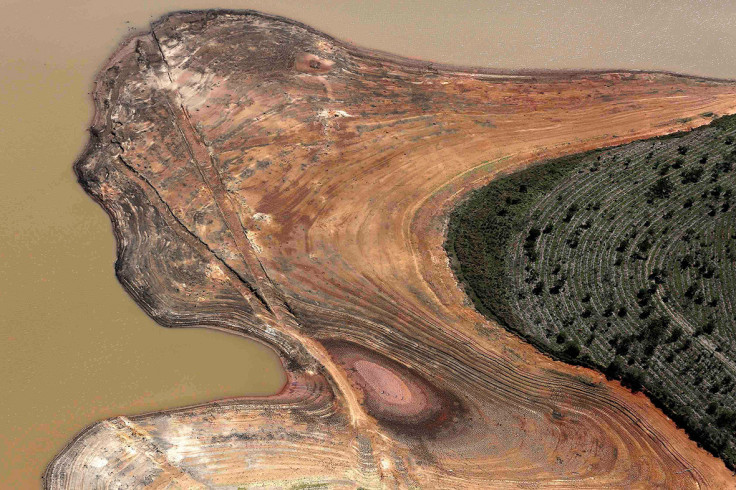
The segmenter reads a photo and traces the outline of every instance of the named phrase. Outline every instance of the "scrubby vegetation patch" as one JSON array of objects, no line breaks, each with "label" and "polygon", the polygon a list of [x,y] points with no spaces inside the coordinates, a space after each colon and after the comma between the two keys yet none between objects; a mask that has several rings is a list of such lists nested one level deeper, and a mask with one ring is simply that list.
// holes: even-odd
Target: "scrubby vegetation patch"
[{"label": "scrubby vegetation patch", "polygon": [[736,117],[723,117],[708,126],[685,133],[554,160],[496,180],[474,194],[452,214],[446,246],[456,272],[478,309],[548,352],[565,360],[597,368],[635,390],[644,389],[654,401],[710,451],[722,457],[732,469],[736,466],[736,226],[733,203],[736,190]]}]

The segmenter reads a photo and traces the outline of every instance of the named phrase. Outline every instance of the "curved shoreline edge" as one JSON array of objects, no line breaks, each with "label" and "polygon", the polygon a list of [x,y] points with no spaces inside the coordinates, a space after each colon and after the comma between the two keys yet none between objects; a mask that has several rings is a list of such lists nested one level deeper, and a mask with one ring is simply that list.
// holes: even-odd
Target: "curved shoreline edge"
[{"label": "curved shoreline edge", "polygon": [[[560,71],[550,72],[471,69],[470,73],[457,74],[458,67],[421,62],[392,56],[387,60],[388,55],[342,43],[302,24],[275,16],[269,16],[249,11],[216,11],[202,12],[180,12],[167,15],[152,24],[152,31],[174,18],[188,15],[209,17],[210,13],[216,17],[220,15],[236,15],[259,16],[269,22],[285,23],[302,28],[347,50],[349,55],[357,57],[362,63],[391,63],[407,69],[407,76],[415,76],[414,69],[422,73],[436,70],[438,75],[461,78],[465,75],[489,74],[511,76],[515,73],[528,77],[530,82],[537,78],[561,80],[579,77],[623,74],[634,77],[638,75],[672,75],[662,72],[643,72],[627,70],[586,72],[576,71]],[[88,193],[107,211],[114,226],[119,257],[125,254],[124,242],[129,238],[118,230],[120,216],[111,210],[109,202],[99,197],[98,189],[91,189],[89,177],[82,168],[107,144],[102,138],[110,121],[102,120],[108,110],[103,103],[107,98],[102,93],[105,89],[106,73],[108,69],[118,64],[120,60],[136,49],[135,40],[150,35],[150,33],[137,33],[112,56],[96,81],[95,100],[95,114],[91,128],[91,139],[75,167],[80,182]],[[293,338],[266,336],[258,329],[243,330],[234,319],[225,319],[220,323],[211,318],[201,325],[229,330],[240,329],[240,334],[257,338],[275,348],[284,362],[287,373],[287,385],[294,380],[293,376],[312,370],[325,372],[314,360],[312,352],[308,353],[300,346],[294,343]],[[119,279],[127,291],[145,311],[163,326],[185,326],[188,321],[167,318],[132,284],[131,277],[122,271],[119,258],[116,270]],[[44,479],[46,487],[52,488],[54,483],[50,483],[52,467],[76,444],[87,436],[99,423],[84,429],[48,466]],[[183,413],[195,409],[218,406],[217,403],[147,414],[129,418],[134,421],[175,413]],[[711,80],[700,77],[677,76],[673,77],[700,82],[706,81],[731,87],[732,81]],[[344,385],[329,379],[335,373],[327,369],[328,376],[325,385],[336,391],[344,390]],[[248,404],[253,400],[249,397],[233,404]],[[509,81],[505,78],[495,78],[484,82]],[[298,303],[294,296],[289,295],[289,302]],[[278,402],[280,396],[267,397]],[[297,329],[289,335],[301,335]],[[294,357],[285,356],[284,352],[290,352]],[[287,309],[295,308],[287,304]]]}]

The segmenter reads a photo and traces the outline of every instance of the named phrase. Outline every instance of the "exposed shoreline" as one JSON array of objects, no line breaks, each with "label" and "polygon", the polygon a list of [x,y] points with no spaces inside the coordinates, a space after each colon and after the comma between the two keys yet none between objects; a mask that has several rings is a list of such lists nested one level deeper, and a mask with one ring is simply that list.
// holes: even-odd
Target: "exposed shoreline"
[{"label": "exposed shoreline", "polygon": [[[147,296],[150,292],[139,289],[136,277],[122,267],[120,258],[116,271],[126,290],[147,313],[164,326],[185,326],[194,321],[199,325],[238,333],[265,343],[278,352],[287,373],[287,382],[280,394],[256,399],[249,397],[202,405],[149,413],[126,419],[137,423],[166,416],[198,413],[207,408],[219,409],[285,399],[288,385],[306,378],[306,386],[294,388],[300,391],[312,382],[313,376],[326,376],[317,385],[329,386],[337,393],[345,394],[345,383],[332,378],[346,375],[329,368],[325,371],[315,359],[314,347],[305,348],[294,339],[304,335],[302,324],[311,324],[310,315],[319,315],[316,311],[310,311],[309,303],[297,298],[297,294],[289,293],[288,300],[283,299],[286,314],[299,318],[294,328],[285,334],[260,327],[255,320],[259,317],[267,318],[274,313],[273,299],[266,299],[264,308],[255,300],[250,303],[254,316],[246,321],[250,325],[244,328],[240,322],[245,318],[238,315],[226,317],[210,315],[204,320],[196,315],[180,315],[161,310],[160,301]],[[255,16],[265,22],[275,22],[297,27],[334,45],[333,49],[344,49],[346,54],[340,54],[352,63],[382,64],[389,63],[404,71],[403,77],[410,77],[420,73],[430,73],[446,77],[449,83],[467,80],[482,82],[517,82],[513,75],[530,77],[522,82],[558,83],[583,78],[601,79],[606,75],[623,75],[624,82],[630,78],[632,83],[639,82],[639,77],[675,78],[671,83],[689,87],[688,82],[696,82],[713,90],[721,84],[732,92],[734,81],[657,72],[622,70],[605,71],[506,70],[463,68],[408,59],[358,47],[338,41],[300,23],[279,17],[248,11],[231,11],[214,10],[203,12],[186,11],[169,14],[152,24],[152,31],[163,27],[173,19],[186,21],[186,17],[213,19],[221,15],[232,16]],[[122,63],[140,49],[138,56],[145,60],[153,58],[154,52],[138,43],[151,43],[151,33],[135,33],[108,59],[95,83],[95,113],[90,130],[91,140],[74,166],[79,180],[85,189],[107,212],[114,224],[119,257],[124,256],[131,240],[129,233],[123,232],[120,211],[114,204],[107,190],[100,192],[100,182],[88,168],[91,162],[101,158],[100,153],[109,144],[123,146],[111,131],[111,117],[105,103],[115,102],[108,93],[109,69]],[[98,426],[99,422],[81,431],[50,464],[44,476],[45,486],[54,488],[53,472],[61,460]],[[153,202],[155,195],[148,190],[142,190],[140,196],[135,198],[134,204],[144,209],[149,206],[157,207]],[[659,134],[685,129],[692,126],[688,124],[683,128],[664,120],[658,128],[640,129]],[[113,86],[126,77],[135,75],[136,65],[128,64],[128,68],[116,72]],[[224,264],[231,270],[225,273],[231,280],[252,281],[237,271],[237,266]],[[165,218],[171,227],[180,226],[187,230],[187,225],[172,212],[172,218]],[[268,260],[262,268],[269,271],[268,280],[275,281],[270,275],[277,272],[271,267],[275,262],[259,257],[260,261]],[[618,144],[646,136],[636,133],[613,140]],[[416,364],[416,360],[401,359],[399,352],[393,352],[393,362]],[[249,287],[255,295],[263,286],[256,278]],[[681,111],[694,118],[698,112],[686,107]],[[468,75],[497,75],[505,78],[482,79],[482,77]],[[420,308],[421,303],[412,303],[406,306],[412,311]],[[729,104],[723,103],[732,111],[736,110],[736,98]],[[318,334],[317,339],[330,339],[328,332]],[[467,195],[473,185],[469,185],[463,189],[462,195]],[[192,247],[204,248],[191,238]],[[691,122],[696,125],[705,122],[695,118]],[[196,237],[203,245],[208,238]],[[373,424],[369,416],[363,424]],[[155,42],[161,50],[161,42],[155,38]],[[440,390],[448,389],[442,381]],[[168,206],[164,197],[157,197]],[[285,288],[287,284],[279,283],[280,288]],[[152,66],[156,61],[145,61]],[[454,203],[462,198],[456,195]],[[523,160],[516,165],[525,165]],[[460,337],[468,335],[464,331]],[[414,321],[407,317],[406,322]],[[357,405],[352,409],[360,410]],[[120,172],[129,172],[126,168]]]}]

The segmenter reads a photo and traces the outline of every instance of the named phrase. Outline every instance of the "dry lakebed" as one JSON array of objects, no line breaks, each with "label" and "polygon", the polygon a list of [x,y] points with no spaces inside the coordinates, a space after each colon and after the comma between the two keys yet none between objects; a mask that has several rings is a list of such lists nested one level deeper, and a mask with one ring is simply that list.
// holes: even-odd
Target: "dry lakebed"
[{"label": "dry lakebed", "polygon": [[47,489],[108,488],[735,488],[736,479],[721,460],[699,447],[643,394],[633,392],[593,370],[558,362],[476,311],[452,271],[444,245],[450,211],[474,189],[533,162],[690,129],[736,111],[736,83],[661,72],[625,71],[506,71],[463,68],[406,59],[345,44],[295,21],[248,11],[203,11],[170,13],[123,43],[99,73],[93,93],[96,110],[87,147],[75,165],[80,184],[109,214],[117,241],[116,275],[137,304],[164,327],[210,327],[258,339],[278,351],[289,379],[275,396],[230,399],[203,405],[102,421],[83,430],[50,464],[43,478]]}]

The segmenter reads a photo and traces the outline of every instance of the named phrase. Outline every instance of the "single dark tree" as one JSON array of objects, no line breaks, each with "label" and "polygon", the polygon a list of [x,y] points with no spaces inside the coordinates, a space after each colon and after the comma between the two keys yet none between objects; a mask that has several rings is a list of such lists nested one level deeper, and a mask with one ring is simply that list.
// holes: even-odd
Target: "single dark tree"
[{"label": "single dark tree", "polygon": [[650,186],[647,193],[647,197],[651,199],[664,199],[670,196],[673,190],[673,187],[668,177],[661,177]]}]

